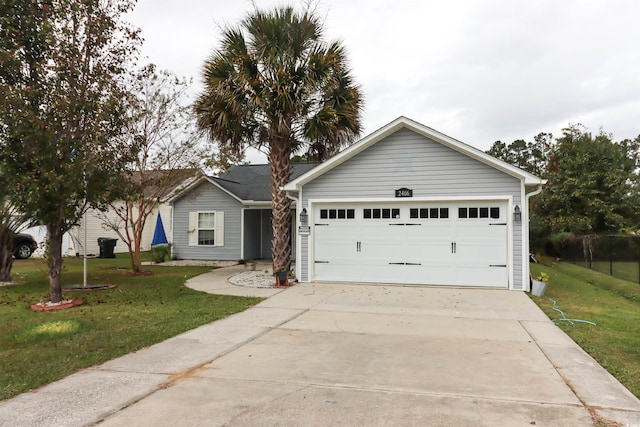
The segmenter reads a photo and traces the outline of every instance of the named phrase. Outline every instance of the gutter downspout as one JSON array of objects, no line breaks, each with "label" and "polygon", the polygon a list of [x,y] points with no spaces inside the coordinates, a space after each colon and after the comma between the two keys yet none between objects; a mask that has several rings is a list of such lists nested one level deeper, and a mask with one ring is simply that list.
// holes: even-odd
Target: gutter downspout
[{"label": "gutter downspout", "polygon": [[532,192],[526,194],[525,197],[525,198],[527,202],[527,207],[528,205],[530,196],[531,197],[539,194],[542,192],[543,188],[542,189],[543,184],[541,182],[539,185],[538,183],[538,188]]}]

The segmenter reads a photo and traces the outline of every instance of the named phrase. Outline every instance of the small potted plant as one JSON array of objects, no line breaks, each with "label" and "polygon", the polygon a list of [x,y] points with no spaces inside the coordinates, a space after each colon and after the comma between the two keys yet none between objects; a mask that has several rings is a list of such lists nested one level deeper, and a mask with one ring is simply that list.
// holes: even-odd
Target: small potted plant
[{"label": "small potted plant", "polygon": [[549,278],[548,274],[544,272],[540,272],[540,273],[536,278],[532,280],[532,286],[531,293],[536,296],[540,297],[544,296],[548,282]]}]

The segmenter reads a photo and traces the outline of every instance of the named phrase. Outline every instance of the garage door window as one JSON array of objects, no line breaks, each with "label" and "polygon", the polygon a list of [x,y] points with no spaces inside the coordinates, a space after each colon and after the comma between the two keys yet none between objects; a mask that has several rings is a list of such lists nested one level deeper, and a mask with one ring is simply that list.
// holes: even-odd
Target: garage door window
[{"label": "garage door window", "polygon": [[410,218],[413,219],[421,218],[422,219],[445,219],[449,218],[449,208],[439,208],[410,208]]},{"label": "garage door window", "polygon": [[355,219],[355,209],[320,209],[320,219]]},{"label": "garage door window", "polygon": [[458,219],[470,219],[485,218],[500,219],[500,207],[461,207],[458,211]]},{"label": "garage door window", "polygon": [[400,208],[367,208],[363,210],[363,218],[366,219],[400,219]]}]

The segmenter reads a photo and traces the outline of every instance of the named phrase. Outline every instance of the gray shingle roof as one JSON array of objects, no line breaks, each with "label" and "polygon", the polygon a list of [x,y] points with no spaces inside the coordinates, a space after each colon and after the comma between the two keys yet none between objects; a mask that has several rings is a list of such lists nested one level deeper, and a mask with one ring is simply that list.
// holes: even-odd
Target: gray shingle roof
[{"label": "gray shingle roof", "polygon": [[[270,167],[267,163],[262,165],[235,165],[231,167],[219,176],[210,178],[222,187],[242,200],[267,201],[271,201],[271,182]],[[291,179],[295,179],[318,165],[318,163],[293,163]]]}]

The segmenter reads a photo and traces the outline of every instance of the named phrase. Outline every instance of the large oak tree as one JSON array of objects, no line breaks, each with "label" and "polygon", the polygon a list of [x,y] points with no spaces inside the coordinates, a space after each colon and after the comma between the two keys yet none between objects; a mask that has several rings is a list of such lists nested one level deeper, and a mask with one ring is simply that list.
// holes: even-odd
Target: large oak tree
[{"label": "large oak tree", "polygon": [[205,62],[203,74],[205,88],[195,103],[199,126],[223,149],[234,148],[241,152],[243,147],[251,146],[265,151],[271,168],[273,241],[272,246],[274,271],[287,271],[290,267],[290,200],[280,188],[290,180],[292,155],[308,151],[316,157],[327,157],[351,142],[361,131],[360,117],[362,108],[362,97],[348,67],[345,49],[339,41],[324,41],[322,20],[309,8],[299,11],[289,5],[269,10],[254,9],[239,24],[225,27],[220,45]]}]

